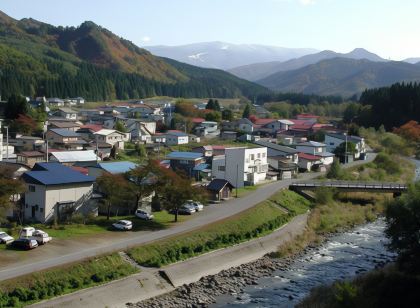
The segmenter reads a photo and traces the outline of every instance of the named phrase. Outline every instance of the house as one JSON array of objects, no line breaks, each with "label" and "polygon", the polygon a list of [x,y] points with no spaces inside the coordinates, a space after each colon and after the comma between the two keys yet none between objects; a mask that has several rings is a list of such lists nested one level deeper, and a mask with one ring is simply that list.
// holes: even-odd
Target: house
[{"label": "house", "polygon": [[317,156],[321,158],[321,161],[325,166],[333,164],[334,154],[326,151],[326,145],[323,143],[321,143],[313,141],[307,141],[307,142],[296,144],[295,147],[299,152],[312,155]]},{"label": "house", "polygon": [[77,97],[73,98],[70,98],[67,100],[78,105],[84,104],[85,103],[85,99],[81,97]]},{"label": "house", "polygon": [[16,162],[27,166],[31,168],[37,163],[46,161],[46,154],[38,151],[24,151],[17,154]]},{"label": "house", "polygon": [[198,172],[208,168],[208,166],[204,166],[205,162],[204,158],[201,153],[189,152],[170,152],[165,158],[170,161],[170,167],[174,170],[182,170],[188,176],[197,178]]},{"label": "house", "polygon": [[30,171],[23,173],[22,178],[26,185],[24,212],[24,219],[43,223],[52,222],[55,218],[60,219],[70,212],[78,212],[82,207],[86,206],[92,194],[94,178],[85,175],[66,166],[56,163],[37,163]]},{"label": "house", "polygon": [[112,146],[116,145],[115,146],[120,149],[124,149],[124,142],[129,141],[130,137],[130,133],[123,133],[115,130],[109,129],[102,129],[102,130],[95,132],[94,135],[98,143],[106,143],[111,145]]},{"label": "house", "polygon": [[132,142],[133,141],[140,141],[144,143],[151,143],[152,141],[152,135],[156,133],[156,122],[152,121],[143,120],[135,119],[127,119],[125,122],[125,126],[128,132],[130,133]]},{"label": "house", "polygon": [[210,157],[220,155],[224,155],[225,153],[225,146],[215,145],[204,145],[206,146],[201,146],[193,148],[192,151],[197,153],[201,153],[202,156],[206,157]]},{"label": "house", "polygon": [[71,109],[72,108],[61,107],[63,108],[59,108],[58,111],[55,112],[54,115],[55,116],[70,120],[77,120],[77,112]]},{"label": "house", "polygon": [[233,186],[229,181],[222,179],[214,179],[207,185],[206,189],[210,192],[211,200],[215,201],[219,201],[228,199],[231,197],[232,193]]},{"label": "house", "polygon": [[238,135],[239,134],[235,131],[222,131],[220,137],[220,139],[225,140],[236,140]]},{"label": "house", "polygon": [[219,130],[218,129],[218,124],[217,122],[209,121],[204,121],[194,128],[194,130],[196,134],[201,136],[205,136],[209,134],[218,134]]},{"label": "house", "polygon": [[96,179],[101,176],[105,173],[110,174],[123,174],[132,170],[136,168],[137,164],[134,163],[129,161],[120,161],[116,162],[101,162],[93,166],[89,166],[88,169],[88,175]]},{"label": "house", "polygon": [[257,127],[258,127],[258,131],[263,134],[274,135],[279,131],[286,131],[294,124],[292,121],[283,119],[280,120],[276,119],[257,119],[254,124],[256,128]]},{"label": "house", "polygon": [[277,179],[290,179],[298,173],[298,167],[297,163],[293,163],[287,158],[283,156],[268,156],[267,158],[267,162],[268,162],[271,175],[273,176],[275,175]]},{"label": "house", "polygon": [[246,118],[243,118],[236,121],[236,127],[234,128],[233,129],[237,128],[239,131],[252,134],[254,131],[254,125],[250,120]]},{"label": "house", "polygon": [[54,128],[65,129],[70,130],[75,132],[82,126],[79,123],[71,121],[49,121],[49,128]]},{"label": "house", "polygon": [[12,139],[9,139],[9,145],[13,146],[19,150],[20,151],[29,151],[38,150],[42,148],[45,144],[45,142],[42,138],[38,137],[29,136],[25,136],[18,134],[17,133],[16,138]]},{"label": "house", "polygon": [[327,151],[332,152],[334,152],[336,148],[347,141],[348,143],[350,142],[355,144],[356,151],[354,154],[354,158],[357,159],[364,159],[365,155],[366,155],[367,149],[364,138],[356,136],[347,136],[343,134],[339,134],[327,133],[329,134],[325,134],[325,138],[324,141],[327,147]]},{"label": "house", "polygon": [[166,135],[161,133],[156,133],[152,135],[152,142],[160,144],[161,143],[165,144],[166,142]]},{"label": "house", "polygon": [[319,116],[311,114],[305,113],[301,113],[303,114],[298,114],[296,117],[297,120],[302,120],[306,121],[311,122],[314,124],[318,122]]},{"label": "house", "polygon": [[267,148],[265,147],[251,148],[240,147],[236,148],[225,148],[225,155],[213,157],[212,164],[212,177],[218,179],[224,179],[230,182],[235,187],[242,187],[245,185],[255,185],[265,180],[268,169],[267,156]]},{"label": "house", "polygon": [[254,141],[254,144],[267,148],[267,156],[270,157],[282,157],[288,160],[289,163],[297,164],[298,162],[298,155],[299,151],[293,148],[281,145],[266,141],[262,140],[258,140],[260,141]]},{"label": "house", "polygon": [[59,148],[74,149],[80,150],[84,148],[82,147],[88,144],[88,141],[83,140],[79,134],[71,130],[60,128],[62,129],[51,129],[47,131],[46,136],[47,140],[52,143]]},{"label": "house", "polygon": [[314,122],[309,120],[304,120],[292,119],[289,121],[293,122],[293,125],[290,125],[288,131],[291,135],[296,136],[307,137],[313,133],[313,127],[315,123]]},{"label": "house", "polygon": [[95,138],[94,134],[99,131],[103,129],[102,125],[94,124],[85,124],[87,125],[83,125],[76,131],[83,139],[88,140],[95,140]]},{"label": "house", "polygon": [[312,171],[318,169],[319,169],[322,164],[322,162],[321,157],[309,154],[303,153],[299,153],[299,160],[298,165],[300,170],[303,171]]},{"label": "house", "polygon": [[175,145],[188,144],[189,142],[189,138],[188,134],[184,133],[184,132],[172,130],[173,131],[169,131],[165,134],[166,142],[167,145]]},{"label": "house", "polygon": [[64,100],[63,100],[59,98],[48,98],[47,101],[48,105],[58,107],[60,107],[64,106]]},{"label": "house", "polygon": [[200,143],[201,141],[201,137],[197,136],[193,134],[188,134],[190,144],[191,143]]},{"label": "house", "polygon": [[93,150],[87,150],[83,151],[67,151],[51,152],[49,160],[53,162],[58,162],[65,165],[71,166],[76,165],[74,166],[84,167],[94,165],[96,165],[98,160],[100,159]]}]

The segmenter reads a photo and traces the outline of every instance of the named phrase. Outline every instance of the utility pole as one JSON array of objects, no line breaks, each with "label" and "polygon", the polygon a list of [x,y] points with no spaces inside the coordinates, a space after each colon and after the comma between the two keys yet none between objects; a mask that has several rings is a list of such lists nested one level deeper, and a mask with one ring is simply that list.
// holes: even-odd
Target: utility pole
[{"label": "utility pole", "polygon": [[6,158],[7,162],[9,158],[8,148],[9,144],[9,127],[7,126],[5,126],[6,130]]},{"label": "utility pole", "polygon": [[98,165],[98,157],[99,153],[98,148],[98,136],[97,134],[95,139],[96,141],[96,162]]},{"label": "utility pole", "polygon": [[348,161],[347,154],[347,131],[345,134],[345,163],[346,165]]},{"label": "utility pole", "polygon": [[236,198],[238,198],[238,183],[239,179],[237,178],[239,178],[239,174],[238,169],[239,169],[239,165],[237,163],[236,168],[237,166],[236,171]]}]

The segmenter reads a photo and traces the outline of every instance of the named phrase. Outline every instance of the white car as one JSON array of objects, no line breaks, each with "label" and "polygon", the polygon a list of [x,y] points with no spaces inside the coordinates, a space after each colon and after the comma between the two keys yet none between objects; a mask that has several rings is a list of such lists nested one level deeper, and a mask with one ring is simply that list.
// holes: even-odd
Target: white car
[{"label": "white car", "polygon": [[7,233],[0,231],[0,243],[8,244],[14,241],[14,238],[7,234]]},{"label": "white car", "polygon": [[193,206],[197,212],[200,211],[202,211],[204,209],[204,205],[198,201],[189,200],[188,199],[187,204]]},{"label": "white car", "polygon": [[132,228],[133,226],[131,221],[125,220],[120,220],[111,225],[116,229],[121,230],[127,231],[125,230],[132,230]]},{"label": "white car", "polygon": [[49,236],[48,233],[45,232],[41,230],[35,230],[30,238],[35,240],[39,243],[37,244],[45,244],[51,241],[52,239],[53,238]]},{"label": "white car", "polygon": [[135,216],[141,219],[147,220],[151,220],[155,217],[153,215],[142,210],[138,209],[137,211],[136,209]]},{"label": "white car", "polygon": [[31,227],[23,227],[25,228],[21,229],[19,236],[21,238],[27,238],[32,236],[35,231],[35,228]]}]

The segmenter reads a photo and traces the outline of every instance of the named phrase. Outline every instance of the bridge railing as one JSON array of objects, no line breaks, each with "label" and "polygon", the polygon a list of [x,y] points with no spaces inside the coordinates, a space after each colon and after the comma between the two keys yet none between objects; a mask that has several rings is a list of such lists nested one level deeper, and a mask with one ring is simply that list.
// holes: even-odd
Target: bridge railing
[{"label": "bridge railing", "polygon": [[395,190],[406,190],[408,189],[407,185],[399,183],[387,183],[383,182],[379,183],[371,182],[359,182],[337,181],[312,181],[310,182],[296,182],[291,184],[291,186],[296,187],[305,187],[309,188],[324,187],[338,188],[357,189]]}]

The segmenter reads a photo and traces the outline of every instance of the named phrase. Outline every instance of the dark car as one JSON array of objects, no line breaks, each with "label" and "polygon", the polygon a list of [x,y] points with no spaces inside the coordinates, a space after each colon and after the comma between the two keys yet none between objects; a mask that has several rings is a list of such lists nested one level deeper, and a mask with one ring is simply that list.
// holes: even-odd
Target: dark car
[{"label": "dark car", "polygon": [[11,248],[12,247],[25,250],[35,249],[34,248],[38,247],[38,245],[37,241],[32,239],[31,239],[22,238],[14,240],[11,244]]}]

